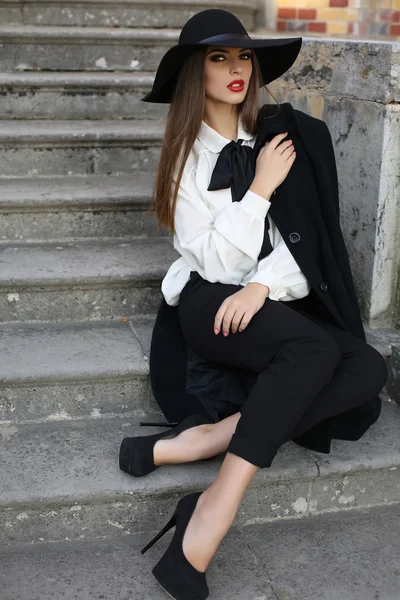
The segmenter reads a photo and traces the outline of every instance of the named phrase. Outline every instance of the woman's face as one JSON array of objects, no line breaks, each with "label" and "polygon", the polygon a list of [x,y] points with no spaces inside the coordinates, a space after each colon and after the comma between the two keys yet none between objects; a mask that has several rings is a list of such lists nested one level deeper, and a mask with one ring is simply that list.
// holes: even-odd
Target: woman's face
[{"label": "woman's face", "polygon": [[[243,48],[209,46],[206,52],[204,69],[205,85],[205,92],[206,96],[215,100],[231,104],[237,104],[243,101],[247,92],[252,71],[252,50]],[[227,87],[236,80],[241,80],[243,85]]]}]

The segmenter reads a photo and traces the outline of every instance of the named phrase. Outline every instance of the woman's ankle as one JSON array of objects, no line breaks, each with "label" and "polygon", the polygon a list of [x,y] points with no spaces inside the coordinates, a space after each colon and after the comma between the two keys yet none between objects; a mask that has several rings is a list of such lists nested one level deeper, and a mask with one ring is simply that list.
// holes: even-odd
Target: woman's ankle
[{"label": "woman's ankle", "polygon": [[204,458],[205,440],[210,431],[211,424],[204,424],[186,430],[175,436],[174,438],[158,440],[154,446],[153,455],[154,461],[156,465],[171,464],[176,464],[195,461]]}]

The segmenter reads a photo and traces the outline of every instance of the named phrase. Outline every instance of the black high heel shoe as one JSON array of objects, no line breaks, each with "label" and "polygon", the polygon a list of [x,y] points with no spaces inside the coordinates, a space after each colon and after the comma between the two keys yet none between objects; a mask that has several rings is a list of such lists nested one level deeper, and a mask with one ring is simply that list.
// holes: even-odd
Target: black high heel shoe
[{"label": "black high heel shoe", "polygon": [[165,553],[151,571],[154,577],[164,590],[175,600],[204,600],[208,597],[209,593],[205,572],[198,571],[187,559],[183,553],[182,544],[185,531],[197,504],[198,499],[202,492],[193,492],[180,499],[170,520],[160,532],[141,550],[142,555],[172,527],[176,526],[173,538]]},{"label": "black high heel shoe", "polygon": [[[155,470],[160,465],[155,465],[153,451],[154,446],[157,441],[172,434],[177,434],[187,429],[200,425],[214,423],[211,418],[203,414],[195,413],[187,417],[170,429],[158,434],[146,436],[127,437],[122,440],[119,453],[119,468],[123,471],[137,477],[145,475]],[[141,422],[140,425],[171,425],[168,423],[145,423]]]}]

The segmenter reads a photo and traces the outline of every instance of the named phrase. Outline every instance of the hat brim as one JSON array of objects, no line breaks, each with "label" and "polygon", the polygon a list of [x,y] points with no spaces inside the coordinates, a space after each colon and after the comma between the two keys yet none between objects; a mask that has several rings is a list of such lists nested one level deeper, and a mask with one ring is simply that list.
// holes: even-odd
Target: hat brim
[{"label": "hat brim", "polygon": [[202,46],[227,46],[247,48],[253,48],[259,62],[262,75],[262,81],[260,86],[267,84],[283,75],[295,62],[302,46],[302,38],[246,38],[233,36],[224,40],[222,44],[221,40],[199,42],[195,44],[178,44],[168,50],[160,61],[151,91],[143,97],[140,101],[159,103],[170,103],[179,71],[187,57]]}]

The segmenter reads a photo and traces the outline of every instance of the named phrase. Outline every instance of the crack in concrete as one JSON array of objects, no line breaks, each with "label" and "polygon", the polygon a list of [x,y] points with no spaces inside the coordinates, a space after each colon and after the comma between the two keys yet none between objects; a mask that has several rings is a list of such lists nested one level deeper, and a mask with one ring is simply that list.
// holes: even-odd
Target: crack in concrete
[{"label": "crack in concrete", "polygon": [[246,537],[243,531],[242,526],[238,526],[238,532],[243,540],[243,545],[247,548],[253,559],[255,563],[262,573],[266,579],[268,584],[276,599],[277,600],[287,600],[287,597],[283,598],[280,594],[278,590],[276,590],[269,575],[268,574],[266,569],[263,563],[259,558],[248,541],[247,542]]}]

